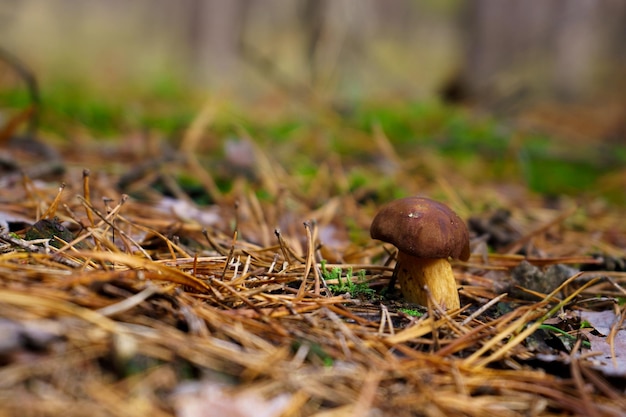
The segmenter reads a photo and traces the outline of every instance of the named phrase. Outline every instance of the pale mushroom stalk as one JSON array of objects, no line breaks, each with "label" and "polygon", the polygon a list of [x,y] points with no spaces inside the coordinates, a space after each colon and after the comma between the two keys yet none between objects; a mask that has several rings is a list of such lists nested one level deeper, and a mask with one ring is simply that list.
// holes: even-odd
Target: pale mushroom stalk
[{"label": "pale mushroom stalk", "polygon": [[394,272],[400,285],[403,297],[406,301],[426,306],[428,305],[428,295],[426,288],[430,291],[433,299],[443,307],[450,310],[460,308],[460,303],[457,291],[457,284],[450,264],[447,259],[439,259],[417,258],[399,251],[397,257],[397,263]]}]

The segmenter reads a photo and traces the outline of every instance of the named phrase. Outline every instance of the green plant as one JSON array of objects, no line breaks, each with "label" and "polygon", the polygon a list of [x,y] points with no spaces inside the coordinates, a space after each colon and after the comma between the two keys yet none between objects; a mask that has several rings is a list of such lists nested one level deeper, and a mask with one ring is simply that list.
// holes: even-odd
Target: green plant
[{"label": "green plant", "polygon": [[[558,337],[565,343],[570,342],[575,342],[578,338],[578,336],[573,335],[557,327],[550,325],[546,324],[542,324],[537,328],[551,332],[556,334],[556,337]],[[591,348],[591,344],[589,341],[583,340],[581,345],[585,348]]]},{"label": "green plant", "polygon": [[420,317],[424,315],[422,314],[425,314],[418,310],[406,308],[402,308],[398,310],[410,316],[415,317]]},{"label": "green plant", "polygon": [[321,268],[323,278],[327,281],[337,282],[337,284],[329,284],[328,286],[333,294],[339,294],[348,293],[354,297],[358,296],[369,297],[373,297],[376,291],[368,287],[365,276],[365,270],[361,270],[357,273],[357,277],[353,277],[352,267],[346,270],[345,278],[342,277],[342,269],[338,267],[333,268],[329,271],[326,267],[326,261],[322,261]]}]

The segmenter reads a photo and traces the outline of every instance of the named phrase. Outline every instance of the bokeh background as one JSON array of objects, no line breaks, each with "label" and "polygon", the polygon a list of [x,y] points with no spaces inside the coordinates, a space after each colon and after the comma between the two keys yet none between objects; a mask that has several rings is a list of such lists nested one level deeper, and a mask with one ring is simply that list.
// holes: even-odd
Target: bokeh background
[{"label": "bokeh background", "polygon": [[200,88],[232,90],[239,94],[256,94],[281,82],[285,86],[314,88],[317,92],[354,99],[374,95],[399,95],[405,97],[422,97],[436,94],[453,83],[482,100],[517,95],[578,99],[624,87],[626,54],[626,4],[620,0],[530,2],[519,0],[446,0],[440,1],[376,0],[183,0],[174,2],[163,0],[108,1],[86,0],[2,0],[0,10],[2,45],[28,63],[42,79],[94,80],[109,86],[144,83],[163,77],[170,77]]},{"label": "bokeh background", "polygon": [[[127,0],[0,0],[0,47],[20,60],[36,76],[48,117],[43,119],[48,128],[63,130],[69,123],[81,125],[96,138],[119,136],[125,131],[154,128],[171,137],[190,122],[205,100],[213,98],[232,107],[246,108],[246,115],[268,123],[285,116],[315,121],[318,114],[330,109],[359,127],[381,126],[394,144],[432,141],[436,147],[452,147],[460,153],[484,153],[496,160],[504,147],[523,162],[527,182],[540,191],[556,192],[595,185],[594,179],[611,171],[611,189],[622,187],[626,154],[626,2],[619,0],[559,0],[549,1],[501,0],[383,0]],[[0,62],[3,117],[6,121],[8,110],[29,104],[22,81],[6,62]],[[461,122],[441,107],[471,109]],[[564,160],[568,166],[557,172],[549,170]],[[496,122],[485,127],[483,116]],[[476,119],[478,128],[465,129]],[[566,177],[551,184],[551,177]]]}]

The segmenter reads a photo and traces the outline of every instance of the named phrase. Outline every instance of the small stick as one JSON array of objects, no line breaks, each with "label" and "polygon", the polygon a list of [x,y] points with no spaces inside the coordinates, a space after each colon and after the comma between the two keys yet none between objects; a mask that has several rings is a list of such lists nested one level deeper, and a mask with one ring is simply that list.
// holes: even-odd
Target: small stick
[{"label": "small stick", "polygon": [[268,269],[267,273],[270,274],[272,273],[278,259],[278,254],[275,254],[273,260]]},{"label": "small stick", "polygon": [[244,276],[247,275],[251,262],[251,257],[249,254],[246,258],[246,263],[245,261],[244,267],[241,273],[243,277]]},{"label": "small stick", "polygon": [[380,323],[378,331],[379,335],[383,335],[385,324],[387,324],[389,328],[389,334],[393,336],[395,333],[394,327],[391,318],[388,308],[383,304],[380,305],[381,309],[381,316]]},{"label": "small stick", "polygon": [[65,183],[62,183],[59,187],[58,193],[57,194],[48,208],[42,215],[41,218],[44,219],[49,219],[53,217],[56,212],[57,209],[60,201],[61,195],[65,187]]},{"label": "small stick", "polygon": [[617,357],[615,347],[615,339],[623,324],[626,317],[626,313],[625,315],[623,311],[618,315],[619,318],[615,324],[611,327],[607,340],[609,345],[612,361],[615,368],[618,368]]},{"label": "small stick", "polygon": [[[303,298],[308,276],[313,262],[312,255],[312,251],[309,243],[307,246],[307,255],[306,259],[305,268],[302,278],[302,282],[299,288],[297,293],[296,300],[299,301]],[[307,226],[306,221],[304,224],[307,231],[307,237],[310,238],[310,232]],[[319,282],[317,287],[319,291]],[[315,295],[319,295],[318,291]]]},{"label": "small stick", "polygon": [[223,256],[227,256],[228,252],[215,241],[213,239],[209,234],[206,228],[204,228],[203,230],[202,228],[202,233],[207,240],[210,246],[217,252],[221,255]]},{"label": "small stick", "polygon": [[90,204],[91,206],[89,181],[90,177],[90,169],[83,169],[83,194],[84,200],[88,203],[85,207],[86,214],[92,228],[95,224],[93,214],[89,206]]},{"label": "small stick", "polygon": [[610,282],[612,286],[622,293],[624,295],[626,295],[626,290],[619,285],[615,280],[610,277],[606,277],[606,279]]},{"label": "small stick", "polygon": [[[113,202],[113,199],[105,196],[104,198],[103,196],[103,201],[107,215],[107,216],[111,213],[113,209],[110,207],[110,203]],[[111,218],[110,226],[112,230],[112,236],[111,240],[114,244],[115,242],[115,232],[116,228],[114,225],[114,218]]]},{"label": "small stick", "polygon": [[[88,221],[91,228],[95,228],[95,222],[93,212],[91,209],[90,186],[90,169],[83,169],[83,195],[84,201],[88,204],[84,205]],[[95,249],[100,250],[101,248],[100,241],[93,236],[92,236],[94,243]]]},{"label": "small stick", "polygon": [[287,263],[287,264],[291,264],[291,260],[289,256],[289,253],[287,249],[283,238],[280,231],[277,227],[274,232],[277,237],[284,258]]},{"label": "small stick", "polygon": [[197,251],[194,255],[193,261],[193,265],[192,269],[193,273],[192,274],[193,276],[197,276],[197,267],[198,259],[198,255]]},{"label": "small stick", "polygon": [[235,229],[230,250],[226,260],[222,274],[222,280],[225,280],[227,270],[229,265],[232,260],[234,254],[235,248],[235,244],[237,240],[238,232],[237,228]]},{"label": "small stick", "polygon": [[[158,293],[161,290],[157,286],[148,282],[147,286],[141,291],[128,298],[121,301],[117,303],[98,309],[97,312],[105,316],[111,316],[128,310],[134,307],[147,299],[154,294]],[[139,273],[143,271],[138,271]]]},{"label": "small stick", "polygon": [[492,306],[498,302],[503,298],[508,295],[507,293],[503,293],[488,302],[465,319],[461,322],[462,326],[466,325],[474,319],[490,308]]},{"label": "small stick", "polygon": [[[307,260],[305,268],[304,279],[305,280],[307,279],[309,272],[311,268],[315,262],[314,255],[314,251],[315,251],[313,239],[312,225],[312,221],[304,222],[307,240]],[[320,292],[320,275],[318,270],[315,266],[313,269],[314,275],[314,294],[319,296]]]}]

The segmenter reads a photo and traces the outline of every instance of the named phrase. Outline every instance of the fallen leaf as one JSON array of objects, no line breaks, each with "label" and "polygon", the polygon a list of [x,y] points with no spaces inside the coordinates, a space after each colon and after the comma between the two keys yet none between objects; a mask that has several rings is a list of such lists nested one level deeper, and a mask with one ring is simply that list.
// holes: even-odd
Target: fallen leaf
[{"label": "fallen leaf", "polygon": [[603,354],[589,359],[595,368],[601,371],[606,375],[611,376],[626,376],[626,331],[623,326],[617,330],[613,341],[614,345],[614,357],[611,349],[611,345],[608,336],[615,325],[617,325],[619,319],[613,311],[609,310],[596,312],[594,311],[583,311],[580,315],[582,320],[588,321],[601,336],[595,335],[589,331],[585,332],[587,337],[591,344],[590,352],[600,352]]},{"label": "fallen leaf", "polygon": [[615,356],[612,356],[611,347],[607,337],[603,336],[595,336],[592,334],[587,334],[588,339],[591,343],[591,347],[590,352],[601,352],[601,355],[592,357],[588,359],[594,368],[600,371],[607,376],[626,377],[626,330],[618,331],[614,340]]},{"label": "fallen leaf", "polygon": [[606,337],[610,333],[611,327],[617,322],[617,318],[614,312],[610,310],[606,310],[604,311],[581,311],[580,316],[581,320],[589,322],[593,327],[597,331]]}]

